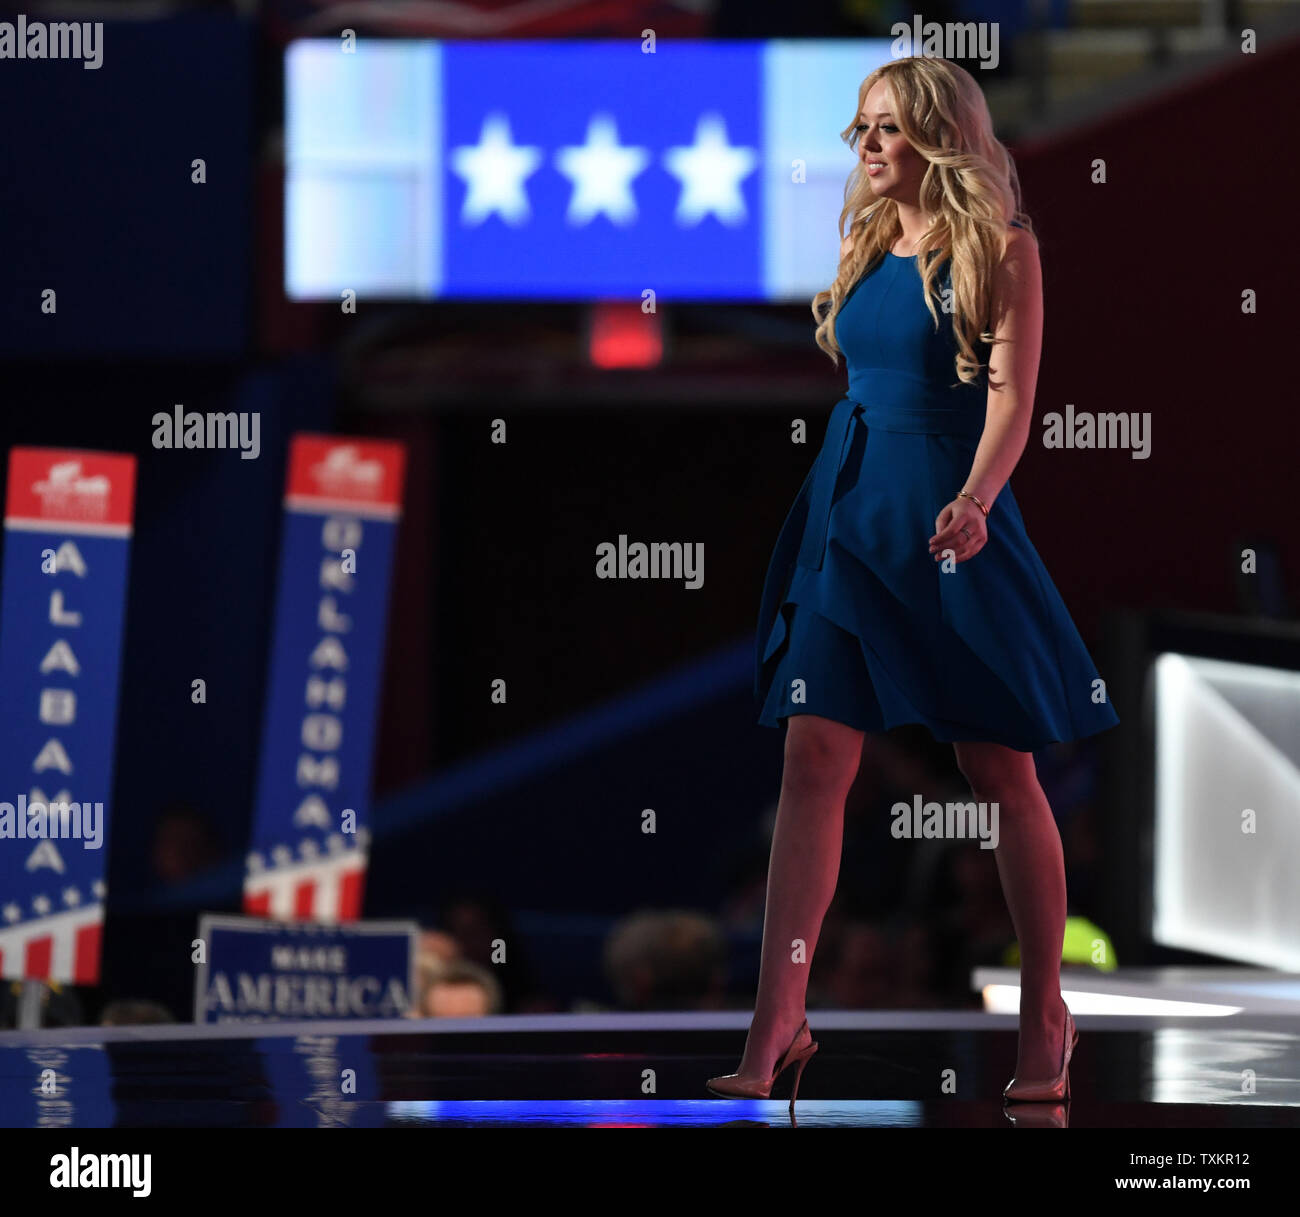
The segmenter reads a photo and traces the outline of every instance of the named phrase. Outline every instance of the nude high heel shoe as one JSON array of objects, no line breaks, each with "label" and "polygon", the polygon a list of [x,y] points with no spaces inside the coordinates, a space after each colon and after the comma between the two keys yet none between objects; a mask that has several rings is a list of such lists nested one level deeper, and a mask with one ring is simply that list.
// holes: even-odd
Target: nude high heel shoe
[{"label": "nude high heel shoe", "polygon": [[770,1099],[773,1086],[786,1069],[793,1064],[798,1066],[789,1105],[790,1112],[793,1113],[799,1084],[806,1063],[818,1049],[817,1041],[812,1041],[796,1054],[794,1049],[808,1023],[806,1017],[796,1032],[791,1044],[776,1064],[771,1078],[766,1080],[745,1078],[738,1074],[725,1075],[710,1079],[706,1085],[710,1092],[721,1097]]},{"label": "nude high heel shoe", "polygon": [[1018,1081],[1014,1076],[1002,1093],[1006,1101],[1043,1102],[1062,1102],[1070,1099],[1069,1064],[1079,1037],[1067,1005],[1061,1071],[1055,1078],[1044,1081]]}]

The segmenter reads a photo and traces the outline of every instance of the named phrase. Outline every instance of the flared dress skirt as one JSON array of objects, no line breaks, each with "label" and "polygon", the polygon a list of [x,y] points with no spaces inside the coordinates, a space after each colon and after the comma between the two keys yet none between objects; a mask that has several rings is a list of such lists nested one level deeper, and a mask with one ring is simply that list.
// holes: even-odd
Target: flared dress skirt
[{"label": "flared dress skirt", "polygon": [[814,714],[874,733],[904,724],[924,724],[938,741],[993,741],[1022,752],[1090,735],[1119,723],[1102,679],[1029,537],[1011,487],[1005,485],[987,519],[988,542],[972,559],[941,564],[928,552],[937,517],[968,479],[983,423],[983,413],[926,391],[903,371],[876,368],[852,375],[849,394],[834,407],[824,444],[781,530],[765,582],[757,639],[756,690],[762,725],[781,727],[792,714]]}]

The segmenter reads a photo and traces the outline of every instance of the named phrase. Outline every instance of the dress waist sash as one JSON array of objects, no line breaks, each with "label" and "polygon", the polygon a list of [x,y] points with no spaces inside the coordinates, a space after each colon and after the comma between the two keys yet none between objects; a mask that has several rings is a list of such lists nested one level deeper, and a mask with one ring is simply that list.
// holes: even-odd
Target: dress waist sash
[{"label": "dress waist sash", "polygon": [[848,394],[837,403],[832,412],[825,439],[815,465],[809,499],[809,512],[798,557],[799,565],[815,569],[822,567],[835,484],[856,422],[884,431],[956,436],[979,441],[984,425],[984,410],[978,405],[985,393],[977,386],[970,386],[970,392],[931,388],[928,383],[890,370],[864,369],[851,377]]}]

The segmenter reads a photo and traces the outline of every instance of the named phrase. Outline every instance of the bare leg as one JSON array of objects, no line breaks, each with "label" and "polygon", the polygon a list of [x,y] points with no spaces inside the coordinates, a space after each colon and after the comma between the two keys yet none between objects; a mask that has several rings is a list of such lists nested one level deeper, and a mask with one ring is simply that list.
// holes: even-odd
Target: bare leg
[{"label": "bare leg", "polygon": [[955,745],[957,761],[978,800],[998,803],[999,844],[994,852],[1002,887],[1019,943],[1021,987],[1018,1053],[1015,1077],[1026,1081],[1054,1078],[1060,1068],[1064,1030],[1064,1014],[1060,992],[1060,964],[1067,908],[1064,863],[1060,836],[1036,774],[1032,754],[985,742],[963,742]]},{"label": "bare leg", "polygon": [[[787,1049],[804,1018],[809,969],[825,915],[835,892],[841,858],[845,799],[858,770],[864,733],[837,722],[809,714],[788,719],[782,784],[770,857],[759,982],[755,1010],[739,1072],[742,1076],[769,1079],[779,1057]],[[807,1043],[811,1035],[803,1033],[802,1042]]]}]

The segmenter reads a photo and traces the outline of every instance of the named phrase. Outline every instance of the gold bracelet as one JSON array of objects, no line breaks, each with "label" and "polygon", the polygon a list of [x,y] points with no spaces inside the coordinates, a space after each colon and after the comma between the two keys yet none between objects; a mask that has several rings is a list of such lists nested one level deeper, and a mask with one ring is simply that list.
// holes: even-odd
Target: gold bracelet
[{"label": "gold bracelet", "polygon": [[989,509],[978,497],[963,490],[958,493],[958,497],[965,497],[975,502],[980,508],[987,519],[989,513]]}]

